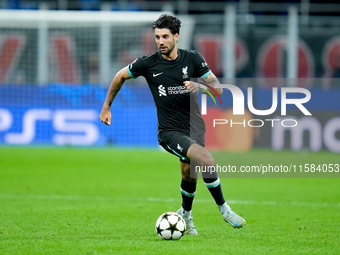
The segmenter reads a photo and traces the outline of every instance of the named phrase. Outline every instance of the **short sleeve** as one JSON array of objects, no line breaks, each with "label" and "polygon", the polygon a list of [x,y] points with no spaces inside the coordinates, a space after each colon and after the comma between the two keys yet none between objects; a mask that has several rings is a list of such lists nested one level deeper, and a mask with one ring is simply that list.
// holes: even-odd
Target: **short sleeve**
[{"label": "short sleeve", "polygon": [[195,51],[196,54],[195,55],[194,60],[196,68],[196,73],[199,78],[204,78],[208,76],[211,72],[211,71],[208,64],[204,58],[199,52]]},{"label": "short sleeve", "polygon": [[131,64],[127,66],[127,70],[130,77],[132,78],[136,78],[143,75],[143,63],[142,58],[136,58]]}]

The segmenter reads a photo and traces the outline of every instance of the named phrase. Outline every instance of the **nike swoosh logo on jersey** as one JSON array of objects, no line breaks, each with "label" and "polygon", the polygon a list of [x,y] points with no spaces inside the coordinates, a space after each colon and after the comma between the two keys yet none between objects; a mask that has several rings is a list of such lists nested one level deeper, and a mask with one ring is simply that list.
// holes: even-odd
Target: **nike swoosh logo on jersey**
[{"label": "nike swoosh logo on jersey", "polygon": [[153,77],[156,77],[162,74],[163,72],[159,73],[156,73],[158,74],[153,73]]}]

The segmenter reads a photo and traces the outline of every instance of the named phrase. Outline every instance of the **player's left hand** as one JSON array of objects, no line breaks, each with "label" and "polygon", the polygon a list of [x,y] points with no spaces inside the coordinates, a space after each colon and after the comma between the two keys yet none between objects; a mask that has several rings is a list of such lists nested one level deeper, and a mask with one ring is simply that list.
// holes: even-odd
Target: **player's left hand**
[{"label": "player's left hand", "polygon": [[194,82],[190,81],[187,81],[183,82],[185,86],[190,92],[195,93],[199,91],[200,85],[201,84]]}]

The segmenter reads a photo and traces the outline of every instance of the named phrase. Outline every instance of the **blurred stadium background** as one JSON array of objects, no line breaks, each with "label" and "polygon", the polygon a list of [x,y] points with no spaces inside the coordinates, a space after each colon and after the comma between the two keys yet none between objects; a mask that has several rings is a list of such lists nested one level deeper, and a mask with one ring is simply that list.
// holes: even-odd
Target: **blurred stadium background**
[{"label": "blurred stadium background", "polygon": [[[184,21],[180,39],[180,47],[196,49],[202,53],[214,73],[220,78],[236,78],[241,85],[244,78],[251,78],[256,94],[255,104],[266,109],[271,106],[270,88],[277,84],[270,78],[300,78],[295,85],[308,88],[312,94],[312,99],[307,105],[313,114],[294,135],[281,131],[280,145],[273,141],[270,128],[258,130],[245,128],[246,136],[233,136],[233,130],[228,128],[226,137],[237,137],[238,141],[226,140],[219,144],[218,149],[248,150],[254,147],[264,147],[278,149],[290,148],[296,150],[309,149],[315,151],[324,149],[334,152],[340,152],[339,98],[340,57],[340,5],[333,2],[308,0],[264,1],[243,0],[237,1],[99,1],[73,0],[45,1],[1,0],[0,6],[0,145],[48,145],[157,147],[155,109],[151,95],[143,78],[129,80],[118,95],[112,109],[114,118],[112,129],[100,123],[98,116],[111,80],[117,71],[133,61],[136,57],[152,53],[156,48],[151,27],[152,22],[162,13],[169,12],[177,15]],[[224,111],[231,107],[231,101],[225,92]],[[296,109],[288,113],[299,119],[302,114]]]}]

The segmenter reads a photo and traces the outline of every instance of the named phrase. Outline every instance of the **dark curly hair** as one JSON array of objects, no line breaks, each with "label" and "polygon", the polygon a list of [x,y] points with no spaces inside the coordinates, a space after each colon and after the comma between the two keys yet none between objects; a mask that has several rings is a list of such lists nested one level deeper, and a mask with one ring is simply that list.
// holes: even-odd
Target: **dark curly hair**
[{"label": "dark curly hair", "polygon": [[179,34],[179,32],[181,25],[181,21],[176,17],[172,16],[168,14],[162,14],[153,24],[152,28],[153,28],[154,31],[157,28],[161,29],[166,28],[170,30],[173,35],[177,33]]}]

